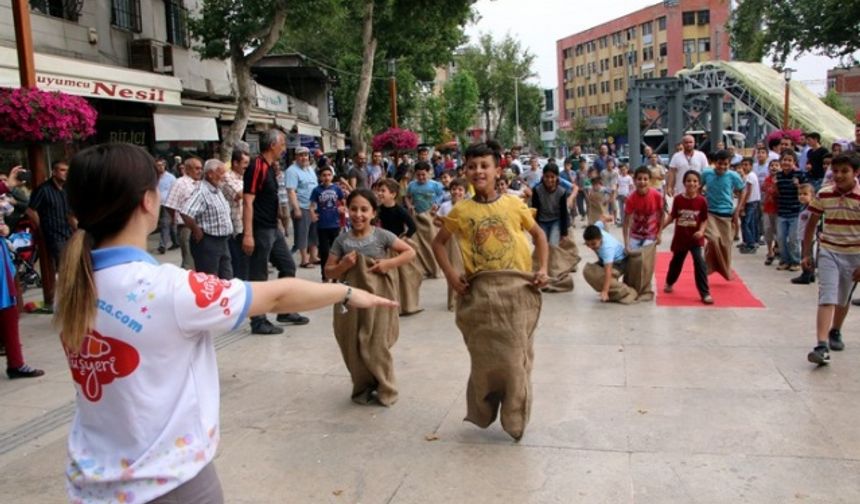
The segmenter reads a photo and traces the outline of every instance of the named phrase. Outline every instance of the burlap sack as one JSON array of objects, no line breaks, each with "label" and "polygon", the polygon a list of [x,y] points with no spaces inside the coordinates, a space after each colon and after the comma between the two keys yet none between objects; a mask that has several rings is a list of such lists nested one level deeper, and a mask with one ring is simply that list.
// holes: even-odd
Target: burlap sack
[{"label": "burlap sack", "polygon": [[706,243],[704,253],[708,274],[716,272],[728,280],[732,280],[731,256],[733,240],[732,221],[731,217],[721,217],[713,214],[709,214],[705,232]]},{"label": "burlap sack", "polygon": [[591,190],[587,196],[587,223],[590,225],[594,224],[601,219],[606,212],[605,209],[605,196],[602,192]]},{"label": "burlap sack", "polygon": [[[420,305],[420,288],[424,277],[424,273],[416,258],[401,266],[392,272],[395,277],[396,282],[401,315],[411,315],[423,311]],[[414,241],[405,237],[401,239],[417,251],[417,246]],[[392,256],[398,255],[393,252]]]},{"label": "burlap sack", "polygon": [[[576,270],[581,258],[578,253],[578,248],[574,241],[567,237],[563,237],[560,241],[558,246],[550,246],[548,268],[549,284],[541,291],[549,293],[568,292],[574,290],[574,280],[571,274]],[[540,265],[535,251],[533,254],[533,266],[535,272]]]},{"label": "burlap sack", "polygon": [[[397,310],[387,308],[359,309],[351,308],[344,314],[340,305],[335,305],[333,325],[335,336],[353,383],[352,399],[356,403],[367,404],[372,401],[374,391],[379,402],[387,407],[395,403],[398,397],[395,380],[392,357],[390,350],[399,337],[399,319]],[[345,274],[343,281],[353,287],[363,289],[387,298],[395,299],[397,293],[393,274],[389,272],[382,274],[369,272],[369,269],[373,263],[371,259],[360,256],[357,264]]]},{"label": "burlap sack", "polygon": [[[632,304],[636,302],[638,295],[636,290],[619,280],[621,273],[617,269],[613,268],[613,276],[608,293],[610,302],[617,302],[623,304]],[[583,270],[583,276],[587,283],[598,293],[602,291],[604,279],[604,267],[596,263],[587,263]]]},{"label": "burlap sack", "polygon": [[471,370],[467,388],[467,415],[464,419],[484,428],[494,422],[500,408],[502,428],[515,439],[521,439],[529,419],[532,398],[531,373],[533,362],[533,334],[539,318],[542,304],[541,294],[532,284],[532,275],[515,271],[490,271],[476,273],[468,279],[470,287],[467,294],[458,298],[456,323],[462,334],[471,358]]},{"label": "burlap sack", "polygon": [[439,268],[432,251],[432,242],[435,237],[437,230],[433,222],[433,218],[430,212],[426,212],[413,215],[417,230],[413,236],[416,244],[417,260],[425,275],[430,278],[437,278],[439,273]]},{"label": "burlap sack", "polygon": [[654,275],[657,245],[653,244],[635,251],[631,251],[628,255],[627,265],[625,274],[623,278],[624,283],[637,291],[638,295],[637,301],[649,301],[654,299],[654,292],[652,288],[652,279]]},{"label": "burlap sack", "polygon": [[[461,252],[456,237],[452,237],[446,244],[446,250],[447,256],[451,265],[458,275],[463,275],[465,271]],[[447,288],[447,305],[448,311],[453,312],[456,308],[457,293],[449,286]]]}]

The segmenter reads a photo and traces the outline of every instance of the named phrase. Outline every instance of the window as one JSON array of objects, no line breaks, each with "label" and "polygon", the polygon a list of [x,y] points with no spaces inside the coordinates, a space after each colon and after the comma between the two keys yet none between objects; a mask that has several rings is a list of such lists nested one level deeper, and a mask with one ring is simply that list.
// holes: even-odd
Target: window
[{"label": "window", "polygon": [[701,53],[709,53],[710,51],[710,38],[701,38],[699,39],[698,40],[698,52]]},{"label": "window", "polygon": [[73,2],[65,2],[62,0],[30,0],[30,7],[32,11],[46,15],[72,21],[77,21],[80,15],[79,7]]},{"label": "window", "polygon": [[659,47],[659,56],[662,57],[666,57],[668,53],[667,47],[667,43],[661,43]]},{"label": "window", "polygon": [[573,97],[573,90],[568,88],[564,90],[564,96],[566,100],[572,99]]},{"label": "window", "polygon": [[136,32],[141,32],[141,23],[140,0],[111,0],[111,21],[112,25],[118,28]]},{"label": "window", "polygon": [[658,30],[663,31],[665,31],[667,27],[667,19],[664,15],[663,17],[658,18]]},{"label": "window", "polygon": [[710,23],[710,15],[709,10],[702,10],[697,12],[697,15],[698,25],[706,25]]},{"label": "window", "polygon": [[668,69],[661,69],[660,72],[660,76],[661,78],[668,77]]},{"label": "window", "polygon": [[636,27],[632,27],[627,29],[627,32],[626,37],[628,41],[633,40],[636,38]]},{"label": "window", "polygon": [[552,121],[542,121],[542,131],[545,132],[550,132],[554,131],[554,126]]},{"label": "window", "polygon": [[575,54],[578,56],[583,54],[583,48],[582,44],[578,44],[575,49]]},{"label": "window", "polygon": [[187,48],[189,47],[189,41],[187,25],[188,12],[186,8],[181,4],[181,0],[165,0],[166,23],[167,33],[167,41],[171,44]]},{"label": "window", "polygon": [[654,59],[654,51],[653,47],[647,47],[643,49],[643,56],[642,60],[645,61],[650,61]]},{"label": "window", "polygon": [[641,25],[642,27],[642,34],[643,36],[652,34],[653,29],[653,25],[652,22],[646,22]]},{"label": "window", "polygon": [[686,54],[691,54],[695,52],[696,52],[696,40],[694,39],[684,39],[683,42],[683,47],[684,51],[682,51]]},{"label": "window", "polygon": [[686,11],[682,13],[682,26],[689,26],[695,24],[696,12],[694,11]]},{"label": "window", "polygon": [[544,92],[545,107],[544,111],[550,111],[554,110],[554,103],[555,99],[554,94],[554,89],[545,89]]}]

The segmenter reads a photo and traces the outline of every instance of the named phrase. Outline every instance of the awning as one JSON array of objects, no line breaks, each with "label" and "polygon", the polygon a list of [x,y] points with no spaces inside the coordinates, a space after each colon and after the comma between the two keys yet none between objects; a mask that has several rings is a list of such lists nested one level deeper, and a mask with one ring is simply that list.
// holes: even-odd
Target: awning
[{"label": "awning", "polygon": [[299,121],[297,121],[296,124],[298,128],[298,133],[302,135],[306,135],[314,137],[321,137],[322,134],[320,126],[313,125]]},{"label": "awning", "polygon": [[[47,91],[59,91],[79,96],[163,105],[181,105],[182,84],[179,78],[154,73],[129,69],[123,67],[103,65],[86,61],[44,54],[34,53],[37,84],[38,88]],[[17,52],[14,48],[0,47],[0,87],[15,88],[20,87]]]},{"label": "awning", "polygon": [[154,113],[153,118],[155,133],[155,141],[219,141],[219,136],[216,121],[213,116],[173,114]]}]

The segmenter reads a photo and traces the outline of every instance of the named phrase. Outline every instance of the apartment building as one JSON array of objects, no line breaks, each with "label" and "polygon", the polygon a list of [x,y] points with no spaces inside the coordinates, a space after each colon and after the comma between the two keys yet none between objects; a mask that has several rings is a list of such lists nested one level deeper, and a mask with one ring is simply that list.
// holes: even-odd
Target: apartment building
[{"label": "apartment building", "polygon": [[681,69],[690,68],[700,62],[711,60],[730,59],[729,40],[726,24],[730,14],[730,0],[667,0],[564,38],[557,41],[557,54],[559,101],[559,120],[562,128],[567,129],[579,118],[585,118],[589,128],[605,129],[609,113],[625,106],[629,81],[635,78],[645,79],[671,76]]},{"label": "apartment building", "polygon": [[848,67],[835,67],[827,71],[827,91],[834,90],[845,102],[851,105],[855,112],[856,120],[860,121],[860,66],[856,65]]}]

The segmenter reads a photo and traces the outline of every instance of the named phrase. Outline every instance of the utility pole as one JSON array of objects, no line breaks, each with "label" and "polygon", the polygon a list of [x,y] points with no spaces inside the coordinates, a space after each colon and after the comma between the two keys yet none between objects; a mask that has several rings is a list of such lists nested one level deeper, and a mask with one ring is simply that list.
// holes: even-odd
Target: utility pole
[{"label": "utility pole", "polygon": [[391,120],[392,128],[398,128],[397,98],[396,75],[396,60],[392,58],[388,63],[388,67],[390,75],[389,86],[389,91],[391,115]]},{"label": "utility pole", "polygon": [[518,91],[518,82],[520,77],[518,75],[515,79],[515,125],[516,145],[519,146],[521,145],[520,136],[519,112]]},{"label": "utility pole", "polygon": [[783,119],[783,130],[789,130],[789,122],[790,116],[789,112],[790,100],[790,86],[791,76],[795,69],[789,68],[783,68],[785,83],[784,112]]}]

